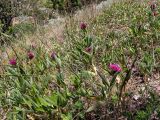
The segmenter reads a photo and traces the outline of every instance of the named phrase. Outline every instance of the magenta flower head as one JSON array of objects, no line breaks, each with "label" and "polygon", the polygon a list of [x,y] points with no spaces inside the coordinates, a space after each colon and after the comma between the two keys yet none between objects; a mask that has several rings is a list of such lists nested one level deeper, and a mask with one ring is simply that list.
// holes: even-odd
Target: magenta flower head
[{"label": "magenta flower head", "polygon": [[30,51],[27,53],[29,60],[30,58],[30,60],[34,58],[34,53]]},{"label": "magenta flower head", "polygon": [[9,64],[15,66],[17,64],[16,59],[10,59],[9,62]]},{"label": "magenta flower head", "polygon": [[83,22],[81,22],[80,25],[81,30],[85,30],[87,26],[87,24]]},{"label": "magenta flower head", "polygon": [[149,2],[150,8],[152,12],[156,10],[157,7],[156,2],[157,1],[152,0]]},{"label": "magenta flower head", "polygon": [[91,46],[86,48],[85,47],[85,51],[89,53],[92,51],[92,47]]},{"label": "magenta flower head", "polygon": [[54,61],[55,60],[57,56],[55,52],[52,52],[51,57]]},{"label": "magenta flower head", "polygon": [[153,3],[150,5],[151,11],[155,11],[156,7],[156,5],[157,4]]},{"label": "magenta flower head", "polygon": [[121,67],[117,64],[110,64],[109,67],[112,71],[117,72],[121,72],[122,71]]},{"label": "magenta flower head", "polygon": [[157,10],[156,12],[155,10],[152,14],[154,15],[152,16],[157,16],[158,14]]}]

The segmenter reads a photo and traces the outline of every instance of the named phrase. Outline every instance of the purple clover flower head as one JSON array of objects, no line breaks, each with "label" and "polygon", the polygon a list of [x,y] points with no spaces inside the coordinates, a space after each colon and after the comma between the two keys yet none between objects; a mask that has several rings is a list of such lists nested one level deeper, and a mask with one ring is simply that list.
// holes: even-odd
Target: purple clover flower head
[{"label": "purple clover flower head", "polygon": [[80,25],[81,30],[85,30],[87,26],[87,24],[83,22],[81,22]]},{"label": "purple clover flower head", "polygon": [[156,8],[156,4],[151,4],[150,9],[151,7],[151,11],[154,11]]},{"label": "purple clover flower head", "polygon": [[117,72],[121,72],[122,71],[121,67],[117,64],[110,64],[109,67],[112,71]]},{"label": "purple clover flower head", "polygon": [[30,60],[34,58],[34,53],[30,51],[27,53],[29,60],[30,58]]},{"label": "purple clover flower head", "polygon": [[51,57],[54,61],[55,60],[57,56],[55,52],[52,52]]},{"label": "purple clover flower head", "polygon": [[14,59],[10,59],[9,62],[9,64],[15,66],[17,64],[16,59],[12,58]]},{"label": "purple clover flower head", "polygon": [[151,1],[153,2],[150,2],[150,7],[152,12],[156,10],[157,5],[156,5],[155,1]]},{"label": "purple clover flower head", "polygon": [[85,51],[89,53],[92,51],[92,47],[91,46],[86,48],[85,47]]},{"label": "purple clover flower head", "polygon": [[158,12],[157,11],[153,11],[152,15],[153,13],[153,16],[157,16],[158,14]]}]

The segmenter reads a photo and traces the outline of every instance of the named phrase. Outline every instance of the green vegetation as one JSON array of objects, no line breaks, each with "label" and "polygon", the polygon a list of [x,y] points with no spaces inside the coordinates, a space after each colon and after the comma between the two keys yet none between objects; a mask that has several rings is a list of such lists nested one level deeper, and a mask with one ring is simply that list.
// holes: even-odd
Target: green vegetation
[{"label": "green vegetation", "polygon": [[69,12],[73,12],[76,10],[74,9],[80,8],[85,5],[89,5],[88,4],[97,2],[97,3],[102,1],[104,0],[48,0],[46,3],[46,5],[52,7],[52,8],[60,10],[61,12],[64,11],[62,12],[66,11]]},{"label": "green vegetation", "polygon": [[[147,120],[160,119],[160,101],[158,92],[151,87],[150,82],[156,82],[154,76],[160,73],[160,32],[159,34],[160,24],[159,6],[155,3],[148,4],[146,1],[140,2],[136,0],[128,0],[113,4],[110,8],[106,8],[99,14],[95,17],[86,21],[78,22],[72,18],[67,18],[65,25],[63,43],[61,43],[55,39],[48,39],[51,44],[45,44],[46,41],[38,38],[33,40],[36,44],[24,44],[26,39],[25,38],[32,35],[24,32],[29,29],[33,30],[31,26],[24,25],[22,30],[24,31],[21,38],[18,38],[7,47],[1,50],[7,52],[7,58],[1,56],[0,79],[0,105],[2,108],[2,114],[1,119],[7,118],[9,120],[23,120],[27,119],[50,120],[114,120],[122,119],[135,120]],[[34,32],[33,37],[39,30],[42,36],[49,31],[40,30],[44,28],[37,28],[38,30]],[[159,85],[157,82],[156,86],[158,90]],[[17,41],[22,41],[21,43]]]}]

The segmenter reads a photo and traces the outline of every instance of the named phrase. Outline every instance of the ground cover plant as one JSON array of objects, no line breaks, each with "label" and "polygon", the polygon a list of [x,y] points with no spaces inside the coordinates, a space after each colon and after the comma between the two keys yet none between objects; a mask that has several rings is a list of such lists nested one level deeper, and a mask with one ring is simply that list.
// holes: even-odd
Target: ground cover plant
[{"label": "ground cover plant", "polygon": [[16,120],[23,120],[27,119],[34,120],[104,120],[156,120],[160,119],[160,103],[159,94],[160,86],[159,82],[160,62],[160,32],[159,34],[160,26],[159,1],[148,1],[124,0],[113,4],[112,6],[103,10],[102,13],[87,21],[78,21],[72,18],[66,18],[63,41],[56,41],[56,39],[50,39],[47,45],[45,40],[37,39],[34,41],[40,41],[39,44],[33,43],[29,44],[24,44],[25,36],[20,39],[22,43],[16,41],[1,50],[0,85],[0,93],[1,119]]}]

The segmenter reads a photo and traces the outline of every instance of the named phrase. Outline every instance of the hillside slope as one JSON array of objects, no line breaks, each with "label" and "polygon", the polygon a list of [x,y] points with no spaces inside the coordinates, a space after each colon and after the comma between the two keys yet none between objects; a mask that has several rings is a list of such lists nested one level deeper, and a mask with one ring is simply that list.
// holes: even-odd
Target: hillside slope
[{"label": "hillside slope", "polygon": [[[160,66],[160,42],[159,37],[160,23],[159,8],[158,3],[148,3],[148,1],[125,0],[111,4],[107,4],[101,9],[99,7],[93,6],[84,9],[71,16],[52,21],[54,23],[43,26],[39,26],[32,33],[24,34],[15,40],[11,45],[6,48],[2,49],[0,83],[1,119],[33,119],[66,120],[147,120],[160,119],[160,102],[159,95],[160,85],[159,80]],[[110,8],[106,5],[111,5]]]}]

